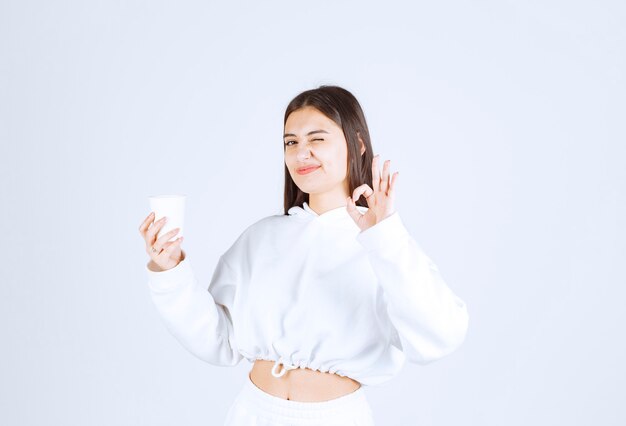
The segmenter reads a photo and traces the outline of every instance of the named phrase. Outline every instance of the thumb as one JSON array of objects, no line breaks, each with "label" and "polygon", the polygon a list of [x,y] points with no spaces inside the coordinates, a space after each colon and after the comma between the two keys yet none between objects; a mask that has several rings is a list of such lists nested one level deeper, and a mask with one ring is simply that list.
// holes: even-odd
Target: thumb
[{"label": "thumb", "polygon": [[360,219],[360,217],[363,215],[357,210],[356,205],[353,201],[351,197],[347,197],[347,203],[346,207],[347,211],[354,221],[358,224]]}]

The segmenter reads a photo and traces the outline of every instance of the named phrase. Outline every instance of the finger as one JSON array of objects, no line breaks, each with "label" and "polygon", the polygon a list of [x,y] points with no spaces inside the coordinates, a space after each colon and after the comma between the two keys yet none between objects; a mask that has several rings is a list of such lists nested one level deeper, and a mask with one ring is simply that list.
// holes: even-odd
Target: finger
[{"label": "finger", "polygon": [[160,252],[158,256],[162,256],[169,257],[170,254],[182,243],[183,237],[179,237],[179,238],[174,241],[173,241],[165,248]]},{"label": "finger", "polygon": [[149,225],[152,221],[154,216],[154,214],[152,211],[144,220],[140,226],[139,229],[140,234],[144,235]]},{"label": "finger", "polygon": [[380,155],[379,157],[378,153],[374,158],[372,162],[372,186],[373,190],[377,192],[379,190],[380,180],[380,175],[378,163]]},{"label": "finger", "polygon": [[158,251],[159,251],[164,248],[165,248],[165,244],[170,241],[171,238],[178,232],[179,232],[180,228],[175,228],[160,236],[152,246]]},{"label": "finger", "polygon": [[179,240],[180,240],[181,242],[184,237],[180,236],[177,240],[173,241],[169,241],[165,242],[158,250],[155,246],[156,253],[151,250],[149,252],[152,258],[156,261],[160,256],[166,250],[173,244]]},{"label": "finger", "polygon": [[169,241],[165,243],[165,244],[160,248],[164,250],[166,249],[175,242],[173,241]]},{"label": "finger", "polygon": [[374,196],[374,192],[370,186],[366,184],[362,184],[353,191],[352,198],[353,202],[356,202],[359,198],[362,193],[364,197],[365,197],[368,203],[368,205],[373,205],[375,198],[371,198]]},{"label": "finger", "polygon": [[362,215],[358,210],[355,203],[350,196],[347,199],[347,205],[346,207],[349,215],[358,223]]},{"label": "finger", "polygon": [[393,197],[395,194],[395,188],[396,184],[399,174],[399,172],[395,172],[392,177],[391,180],[390,187],[387,194],[388,194],[389,197],[393,199]]},{"label": "finger", "polygon": [[155,242],[155,237],[158,233],[165,223],[165,217],[164,217],[153,223],[146,233],[146,237],[145,237],[147,245],[152,246]]},{"label": "finger", "polygon": [[155,243],[155,245],[158,244],[162,246],[168,241],[177,233],[180,231],[180,228],[175,228],[163,234],[159,237]]},{"label": "finger", "polygon": [[385,194],[386,194],[388,189],[389,183],[389,178],[390,160],[386,160],[384,163],[381,181],[380,190]]}]

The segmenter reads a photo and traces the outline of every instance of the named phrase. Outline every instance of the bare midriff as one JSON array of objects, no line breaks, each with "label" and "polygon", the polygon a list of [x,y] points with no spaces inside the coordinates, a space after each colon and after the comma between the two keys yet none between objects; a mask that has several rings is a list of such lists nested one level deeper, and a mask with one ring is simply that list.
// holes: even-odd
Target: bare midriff
[{"label": "bare midriff", "polygon": [[331,400],[352,393],[361,387],[360,383],[350,378],[327,372],[322,372],[306,368],[296,368],[288,371],[281,377],[273,377],[272,370],[275,361],[256,360],[249,374],[250,380],[259,388],[267,393],[284,399],[303,402],[318,402]]}]

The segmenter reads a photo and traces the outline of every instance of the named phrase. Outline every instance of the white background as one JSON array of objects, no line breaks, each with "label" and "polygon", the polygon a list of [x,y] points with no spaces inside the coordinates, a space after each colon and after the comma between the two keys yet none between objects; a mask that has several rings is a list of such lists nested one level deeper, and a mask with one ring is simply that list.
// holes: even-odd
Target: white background
[{"label": "white background", "polygon": [[400,172],[396,205],[409,231],[437,264],[449,285],[467,303],[471,321],[466,341],[457,352],[428,366],[407,364],[399,376],[382,386],[365,388],[379,425],[625,425],[625,274],[620,265],[625,255],[625,139],[626,6],[618,1],[293,2],[1,1],[0,6],[0,210],[1,227],[0,308],[0,424],[10,425],[220,425],[252,365],[244,360],[234,368],[218,368],[193,357],[168,334],[151,302],[144,267],[148,257],[137,227],[149,212],[147,196],[160,193],[188,194],[184,249],[193,257],[196,275],[207,286],[218,257],[247,226],[265,216],[282,213],[283,186],[282,127],[285,106],[299,92],[325,84],[341,85],[358,97],[368,119],[374,150]]}]

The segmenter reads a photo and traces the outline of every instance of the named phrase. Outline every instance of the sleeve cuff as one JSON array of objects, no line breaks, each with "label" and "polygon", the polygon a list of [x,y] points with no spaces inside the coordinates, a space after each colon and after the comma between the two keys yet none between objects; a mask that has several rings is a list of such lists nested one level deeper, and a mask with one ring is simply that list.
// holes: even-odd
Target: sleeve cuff
[{"label": "sleeve cuff", "polygon": [[180,261],[178,265],[165,271],[157,272],[153,271],[148,268],[148,264],[145,264],[145,269],[148,275],[149,281],[149,286],[152,291],[159,293],[168,292],[194,282],[195,277],[191,265],[190,260],[187,258],[181,261]]},{"label": "sleeve cuff", "polygon": [[391,215],[374,225],[358,234],[356,238],[359,243],[368,251],[379,251],[385,253],[390,253],[397,249],[410,235],[403,223],[397,211]]}]

